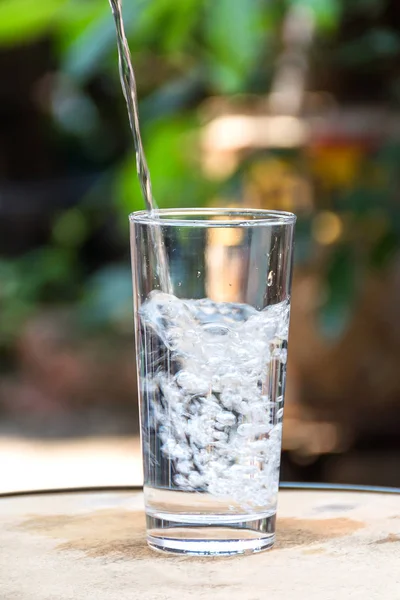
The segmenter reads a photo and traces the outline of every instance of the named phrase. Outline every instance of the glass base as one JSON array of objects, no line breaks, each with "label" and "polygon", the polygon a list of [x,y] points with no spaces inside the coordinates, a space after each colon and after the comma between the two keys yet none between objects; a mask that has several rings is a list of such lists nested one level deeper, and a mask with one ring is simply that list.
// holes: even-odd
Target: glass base
[{"label": "glass base", "polygon": [[269,549],[273,546],[275,539],[275,522],[276,518],[275,514],[269,516],[259,517],[237,522],[192,522],[173,521],[173,515],[168,515],[168,519],[147,516],[147,540],[150,547],[156,550],[173,553],[193,555],[222,556],[240,554],[249,554]]}]

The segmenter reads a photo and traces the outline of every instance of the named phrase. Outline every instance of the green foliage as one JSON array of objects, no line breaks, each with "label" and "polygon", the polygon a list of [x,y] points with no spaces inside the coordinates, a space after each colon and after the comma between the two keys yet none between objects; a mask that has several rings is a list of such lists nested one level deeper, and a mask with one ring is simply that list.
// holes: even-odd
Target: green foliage
[{"label": "green foliage", "polygon": [[[191,118],[180,117],[160,120],[154,122],[146,128],[145,142],[147,159],[151,167],[153,191],[158,206],[162,208],[178,206],[183,207],[202,206],[209,200],[212,187],[200,175],[199,171],[196,167],[197,142],[195,121]],[[144,205],[137,179],[134,156],[129,156],[121,167],[117,181],[117,199],[124,215],[135,210],[142,210]]]},{"label": "green foliage", "polygon": [[68,0],[46,0],[42,2],[35,0],[2,0],[0,4],[0,43],[3,45],[14,45],[20,43],[25,43],[45,33],[49,32],[56,22],[61,10]]},{"label": "green foliage", "polygon": [[314,17],[317,27],[323,31],[328,32],[334,30],[338,26],[342,11],[342,3],[338,0],[290,0],[290,5],[300,7],[303,9],[308,9]]},{"label": "green foliage", "polygon": [[358,14],[364,17],[366,16],[373,19],[379,16],[383,13],[387,6],[389,0],[353,0],[350,2],[346,2],[346,0],[342,0],[343,6],[348,10],[357,15]]},{"label": "green foliage", "polygon": [[373,28],[360,36],[343,45],[338,52],[338,58],[342,63],[352,67],[363,66],[370,68],[372,61],[378,61],[383,58],[394,58],[400,54],[400,34],[393,30],[381,28]]},{"label": "green foliage", "polygon": [[[104,68],[104,62],[108,59],[112,46],[115,45],[115,32],[113,23],[110,17],[110,12],[106,2],[101,11],[97,10],[93,15],[93,17],[86,25],[86,20],[77,24],[69,22],[65,23],[61,29],[60,34],[61,67],[63,72],[74,78],[82,84],[91,79]],[[67,27],[70,23],[72,26],[72,31]]]},{"label": "green foliage", "polygon": [[[108,0],[92,0],[82,10],[82,0],[70,0],[58,25],[57,35],[62,71],[77,81],[82,85],[91,80],[97,75],[103,73],[107,67],[115,69],[116,61],[116,52],[115,29]],[[127,31],[136,38],[138,31],[137,23],[140,16],[144,0],[131,0],[124,4],[124,16]]]},{"label": "green foliage", "polygon": [[78,314],[82,327],[86,329],[102,329],[106,326],[122,331],[126,328],[128,323],[130,334],[132,329],[131,325],[132,317],[132,294],[131,273],[129,265],[109,265],[93,275],[86,284],[84,297],[78,308]]},{"label": "green foliage", "polygon": [[399,238],[393,230],[389,230],[381,237],[376,242],[370,252],[369,261],[371,267],[378,271],[382,271],[385,267],[396,255],[399,249]]},{"label": "green foliage", "polygon": [[326,296],[324,304],[319,314],[320,327],[325,335],[330,338],[337,339],[343,334],[351,318],[357,296],[357,277],[358,271],[351,247],[340,246],[334,250],[329,262],[325,279],[325,290]]},{"label": "green foliage", "polygon": [[79,269],[73,254],[62,248],[50,247],[44,247],[31,252],[17,259],[0,261],[0,310],[2,317],[0,321],[0,346],[6,346],[12,343],[17,336],[26,319],[35,312],[38,306],[43,303],[66,302],[77,299],[79,292]]},{"label": "green foliage", "polygon": [[[284,18],[291,7],[307,8],[314,19],[317,32],[315,55],[327,70],[333,65],[353,73],[395,64],[400,54],[400,34],[380,19],[389,0],[173,0],[124,0],[124,15],[138,79],[143,139],[152,176],[154,197],[160,207],[205,205],[217,194],[218,186],[206,179],[199,169],[198,150],[201,128],[197,108],[204,99],[217,95],[265,93],[281,47],[281,34]],[[78,253],[95,226],[88,205],[100,207],[101,187],[109,188],[109,178],[113,177],[113,201],[125,230],[127,213],[145,208],[137,180],[133,150],[128,150],[111,165],[101,162],[102,153],[111,157],[114,146],[114,120],[108,121],[93,91],[106,97],[105,112],[113,112],[118,130],[129,132],[123,97],[119,86],[114,24],[107,0],[0,0],[0,46],[17,46],[50,34],[56,53],[57,66],[51,106],[53,123],[65,140],[72,138],[84,156],[90,156],[96,169],[105,169],[107,185],[97,183],[79,206],[59,214],[54,222],[50,245],[16,260],[0,262],[0,336],[5,344],[17,333],[19,326],[41,303],[70,300],[80,304],[80,315],[86,324],[96,327],[106,323],[118,326],[129,317],[131,292],[129,270],[126,266],[109,267],[90,278],[83,287],[79,269]],[[352,214],[355,235],[333,247],[325,269],[326,297],[320,316],[321,329],[332,338],[340,336],[350,319],[364,273],[369,269],[383,269],[398,249],[400,237],[400,214],[392,199],[398,186],[399,147],[389,144],[372,159],[387,179],[382,187],[374,187],[367,167],[357,182],[344,190],[331,191],[319,200],[341,215]],[[299,219],[297,231],[297,260],[310,261],[315,251],[310,218]],[[373,218],[379,208],[389,223],[374,239],[366,243],[360,232]],[[369,24],[351,38],[341,43],[341,24],[355,18]],[[400,80],[395,68],[388,69],[388,98],[400,102]],[[240,173],[235,173],[239,186],[237,196],[242,193]]]},{"label": "green foliage", "polygon": [[260,0],[237,0],[233,3],[229,0],[221,0],[217,2],[211,1],[206,2],[206,29],[205,34],[207,58],[211,82],[214,88],[221,93],[232,93],[245,91],[250,77],[260,56],[262,47],[269,32],[263,27],[265,10],[263,4]]},{"label": "green foliage", "polygon": [[167,56],[181,57],[183,51],[189,52],[195,48],[193,41],[201,15],[202,7],[202,3],[197,0],[177,0],[173,3],[168,0],[160,0],[146,3],[140,17],[137,29],[137,39],[136,46],[144,41],[154,47],[160,52]]},{"label": "green foliage", "polygon": [[77,208],[73,208],[62,213],[55,223],[53,229],[53,239],[59,246],[72,249],[81,246],[88,234],[88,224],[82,211]]}]

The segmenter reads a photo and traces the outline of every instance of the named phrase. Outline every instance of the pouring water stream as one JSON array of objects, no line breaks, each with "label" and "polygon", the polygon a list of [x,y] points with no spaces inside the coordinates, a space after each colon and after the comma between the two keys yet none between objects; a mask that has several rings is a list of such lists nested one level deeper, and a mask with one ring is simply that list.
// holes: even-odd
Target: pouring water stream
[{"label": "pouring water stream", "polygon": [[[120,79],[127,106],[129,119],[135,147],[137,172],[146,208],[153,217],[157,218],[158,207],[153,197],[151,179],[140,132],[139,115],[136,81],[131,59],[130,52],[125,30],[122,12],[122,0],[109,0],[115,22],[119,60]],[[152,227],[153,241],[158,263],[158,271],[161,289],[166,292],[172,293],[172,284],[169,275],[168,265],[160,222],[160,226]]]}]

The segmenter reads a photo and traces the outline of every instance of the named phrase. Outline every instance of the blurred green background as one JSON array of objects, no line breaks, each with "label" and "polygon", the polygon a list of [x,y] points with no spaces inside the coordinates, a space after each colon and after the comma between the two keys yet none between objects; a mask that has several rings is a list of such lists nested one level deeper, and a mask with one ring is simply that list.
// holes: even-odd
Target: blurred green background
[{"label": "blurred green background", "polygon": [[[298,215],[295,277],[283,468],[284,478],[400,485],[399,459],[400,401],[400,318],[398,309],[400,298],[400,10],[395,0],[124,0],[124,12],[138,84],[143,138],[158,206],[242,205],[290,210]],[[137,433],[127,214],[143,207],[125,106],[119,83],[115,34],[107,0],[2,0],[0,7],[0,413],[0,434],[3,438],[74,439],[90,436],[129,436]]]}]

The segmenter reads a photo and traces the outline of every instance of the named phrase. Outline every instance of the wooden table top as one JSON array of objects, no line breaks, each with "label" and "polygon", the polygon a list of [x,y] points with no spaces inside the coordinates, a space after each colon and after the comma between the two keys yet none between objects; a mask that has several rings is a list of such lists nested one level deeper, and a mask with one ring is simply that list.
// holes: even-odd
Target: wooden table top
[{"label": "wooden table top", "polygon": [[284,490],[280,492],[278,513],[277,542],[273,550],[249,556],[221,558],[199,558],[164,555],[150,550],[146,544],[142,494],[138,491],[113,491],[109,490],[0,497],[0,600],[210,600],[288,600],[354,600],[400,600],[400,495],[371,492],[328,490]]}]

